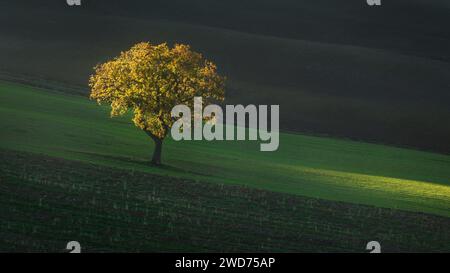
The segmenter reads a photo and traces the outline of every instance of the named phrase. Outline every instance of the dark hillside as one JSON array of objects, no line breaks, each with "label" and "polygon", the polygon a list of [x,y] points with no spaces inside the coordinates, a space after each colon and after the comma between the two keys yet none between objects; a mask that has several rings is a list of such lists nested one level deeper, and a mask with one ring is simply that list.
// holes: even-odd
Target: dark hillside
[{"label": "dark hillside", "polygon": [[445,1],[406,0],[384,1],[382,7],[368,7],[364,0],[325,0],[305,1],[283,0],[279,1],[233,0],[225,1],[193,0],[152,1],[82,0],[82,7],[70,7],[62,0],[32,2],[31,1],[0,1],[0,69],[1,73],[23,78],[40,78],[80,86],[85,89],[88,77],[95,64],[116,55],[138,41],[147,40],[157,43],[163,41],[188,43],[218,63],[221,71],[229,77],[228,103],[281,104],[281,125],[283,129],[354,138],[450,153],[450,143],[450,50],[450,5]]}]

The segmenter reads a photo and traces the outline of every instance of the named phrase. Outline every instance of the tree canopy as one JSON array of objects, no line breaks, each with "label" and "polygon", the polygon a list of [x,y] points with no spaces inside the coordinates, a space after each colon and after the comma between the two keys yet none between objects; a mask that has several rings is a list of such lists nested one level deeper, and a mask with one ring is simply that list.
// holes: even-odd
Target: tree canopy
[{"label": "tree canopy", "polygon": [[117,57],[112,60],[94,67],[95,72],[90,78],[91,98],[99,103],[107,103],[111,105],[111,116],[113,117],[125,114],[131,110],[133,114],[133,121],[135,125],[145,131],[155,142],[155,151],[152,161],[155,165],[161,163],[161,152],[156,150],[161,150],[162,140],[167,136],[174,121],[171,115],[171,111],[174,106],[182,104],[192,107],[194,97],[202,97],[204,103],[224,100],[224,90],[225,78],[219,75],[215,64],[207,60],[199,53],[192,51],[189,45],[177,44],[171,49],[166,43],[158,45],[153,45],[147,42],[137,44],[127,51],[123,52]]}]

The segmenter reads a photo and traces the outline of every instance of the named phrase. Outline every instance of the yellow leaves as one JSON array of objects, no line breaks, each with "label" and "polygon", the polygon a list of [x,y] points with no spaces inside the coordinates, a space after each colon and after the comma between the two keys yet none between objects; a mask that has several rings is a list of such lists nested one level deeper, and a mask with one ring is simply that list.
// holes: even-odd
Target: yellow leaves
[{"label": "yellow leaves", "polygon": [[99,65],[94,68],[95,72],[90,78],[89,84],[91,88],[90,98],[99,102],[111,103],[111,116],[123,115],[130,109],[134,110],[133,121],[137,127],[149,131],[160,138],[164,138],[173,123],[170,113],[174,106],[180,104],[190,104],[195,96],[202,96],[205,104],[210,100],[223,100],[225,79],[218,74],[216,65],[209,61],[205,60],[201,54],[195,52],[187,45],[178,44],[171,48],[165,43],[158,45],[143,42],[135,45],[129,50],[122,53],[111,61]]}]

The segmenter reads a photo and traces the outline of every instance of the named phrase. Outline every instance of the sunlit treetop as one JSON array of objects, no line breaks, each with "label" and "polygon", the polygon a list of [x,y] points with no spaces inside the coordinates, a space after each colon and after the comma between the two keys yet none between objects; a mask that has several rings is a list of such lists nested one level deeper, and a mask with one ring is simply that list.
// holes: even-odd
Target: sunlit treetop
[{"label": "sunlit treetop", "polygon": [[91,97],[99,103],[107,103],[111,105],[111,116],[125,115],[129,110],[133,111],[133,121],[135,125],[143,130],[153,138],[162,139],[168,134],[174,121],[171,116],[171,110],[175,105],[182,104],[192,107],[194,97],[201,96],[205,104],[224,100],[224,86],[225,78],[219,75],[215,64],[203,58],[201,54],[192,51],[188,45],[177,44],[173,48],[169,48],[167,44],[154,45],[145,42],[134,45],[130,50],[121,53],[119,57],[95,67],[95,73],[90,77]]}]

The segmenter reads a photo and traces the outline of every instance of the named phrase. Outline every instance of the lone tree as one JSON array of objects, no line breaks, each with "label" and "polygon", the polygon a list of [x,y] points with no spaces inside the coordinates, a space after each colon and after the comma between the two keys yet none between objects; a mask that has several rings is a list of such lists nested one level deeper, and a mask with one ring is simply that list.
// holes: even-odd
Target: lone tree
[{"label": "lone tree", "polygon": [[95,67],[95,73],[90,77],[91,99],[96,100],[99,104],[106,103],[111,105],[111,117],[119,116],[131,111],[133,115],[133,121],[135,125],[143,130],[154,142],[155,146],[151,164],[161,165],[162,144],[175,120],[171,117],[171,111],[174,106],[184,104],[192,108],[194,97],[201,96],[204,103],[224,100],[224,85],[225,79],[217,73],[216,65],[205,59],[202,55],[191,50],[188,45],[177,44],[173,48],[169,48],[167,44],[154,45],[145,42],[134,45],[130,50],[121,53],[119,57]]}]

